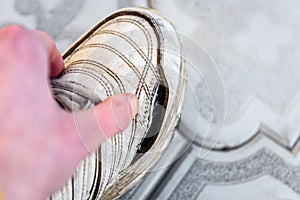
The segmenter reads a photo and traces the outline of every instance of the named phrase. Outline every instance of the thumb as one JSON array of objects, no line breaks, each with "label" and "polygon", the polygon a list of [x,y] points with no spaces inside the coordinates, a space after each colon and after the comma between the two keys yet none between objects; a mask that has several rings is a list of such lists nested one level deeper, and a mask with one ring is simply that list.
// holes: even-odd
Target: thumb
[{"label": "thumb", "polygon": [[79,156],[81,155],[81,159],[85,157],[97,149],[102,142],[116,134],[126,129],[132,119],[137,113],[139,104],[136,96],[129,94],[119,94],[108,98],[91,109],[72,113],[70,113],[68,118],[69,124],[72,124],[72,142],[76,146],[71,149],[80,151],[75,153]]}]

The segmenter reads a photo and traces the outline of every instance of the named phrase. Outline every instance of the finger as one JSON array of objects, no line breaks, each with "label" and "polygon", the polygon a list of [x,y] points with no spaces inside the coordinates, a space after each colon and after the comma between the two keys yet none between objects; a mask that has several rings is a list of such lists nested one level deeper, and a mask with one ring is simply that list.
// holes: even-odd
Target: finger
[{"label": "finger", "polygon": [[34,30],[33,33],[37,35],[42,41],[42,42],[45,46],[47,50],[50,66],[50,74],[51,78],[53,78],[57,76],[61,73],[64,68],[64,63],[60,53],[59,52],[53,39],[46,33],[42,31],[36,30]]},{"label": "finger", "polygon": [[88,155],[98,148],[100,144],[109,138],[116,134],[121,132],[126,129],[129,124],[131,120],[137,113],[139,104],[137,99],[134,95],[126,94],[122,94],[110,97],[90,110],[82,111],[75,113],[70,114],[68,118],[66,123],[73,124],[73,135],[71,138],[72,141],[78,141],[72,144],[75,145],[72,151],[77,150],[76,154],[81,155],[80,159]]}]

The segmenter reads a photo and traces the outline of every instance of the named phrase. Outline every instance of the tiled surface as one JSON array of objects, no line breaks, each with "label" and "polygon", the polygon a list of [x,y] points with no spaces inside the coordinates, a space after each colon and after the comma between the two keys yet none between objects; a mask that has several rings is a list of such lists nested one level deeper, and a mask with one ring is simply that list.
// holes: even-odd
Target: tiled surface
[{"label": "tiled surface", "polygon": [[[241,0],[236,1],[170,0],[162,1],[152,0],[152,6],[161,11],[174,22],[183,39],[188,67],[188,92],[180,130],[197,144],[193,151],[197,155],[188,170],[183,176],[179,176],[180,182],[174,186],[173,192],[163,190],[158,196],[163,199],[284,199],[298,199],[300,194],[299,179],[299,158],[298,154],[300,105],[298,98],[299,93],[298,84],[300,75],[298,53],[300,52],[298,35],[300,30],[300,24],[297,19],[298,14],[299,2],[291,0],[284,3],[276,0],[266,1],[253,0],[249,1]],[[195,126],[196,118],[200,122]],[[166,185],[174,185],[172,181]]]},{"label": "tiled surface", "polygon": [[11,23],[16,23],[21,24],[31,29],[39,29],[48,32],[56,41],[61,52],[65,51],[67,47],[71,45],[73,41],[103,18],[120,7],[120,1],[89,0],[85,1],[79,0],[53,0],[49,1],[45,0],[14,0],[10,1],[0,0],[0,26]]},{"label": "tiled surface", "polygon": [[179,160],[157,170],[153,170],[142,183],[127,193],[122,199],[268,199],[300,199],[299,130],[300,108],[298,87],[300,79],[299,61],[300,43],[299,39],[300,32],[299,11],[300,5],[297,0],[282,1],[278,0],[233,0],[215,1],[193,0],[152,0],[147,1],[137,0],[116,1],[90,0],[85,1],[77,0],[16,0],[10,1],[0,0],[0,26],[10,23],[20,23],[32,29],[38,28],[47,31],[57,42],[61,53],[80,35],[91,27],[102,18],[119,7],[134,5],[148,5],[160,10],[175,24],[181,36],[185,50],[188,73],[188,89],[180,129],[181,133],[194,142],[191,147],[191,143],[180,135],[175,138],[164,158],[184,154]]},{"label": "tiled surface", "polygon": [[[298,54],[300,52],[299,39],[300,24],[298,20],[298,12],[299,2],[292,0],[285,2],[274,0],[261,1],[257,0],[219,1],[187,0],[173,0],[159,1],[152,0],[152,6],[160,10],[174,22],[183,37],[188,38],[197,44],[191,49],[191,44],[185,45],[187,57],[198,71],[199,77],[202,75],[206,85],[202,83],[200,78],[196,81],[189,83],[202,92],[195,91],[194,103],[198,105],[198,109],[202,114],[198,117],[203,121],[211,121],[213,125],[225,122],[222,131],[212,132],[207,136],[204,123],[200,124],[198,134],[200,143],[204,141],[200,137],[206,138],[206,144],[212,146],[216,140],[218,148],[226,146],[233,147],[249,140],[261,127],[270,130],[265,132],[273,136],[285,146],[292,146],[299,136],[299,114],[300,109],[298,88],[300,73],[298,66],[300,61]],[[225,98],[214,91],[222,81]],[[211,74],[206,72],[206,68],[216,69],[217,73]],[[209,56],[210,62],[203,63],[204,58]],[[225,121],[221,119],[225,110],[226,114]],[[201,51],[207,53],[203,57],[199,56]],[[216,118],[220,122],[215,122],[209,118]],[[202,98],[209,92],[212,96],[207,95],[207,99]],[[211,106],[215,100],[218,106]],[[191,110],[196,107],[191,104]],[[196,58],[192,56],[199,54]]]}]

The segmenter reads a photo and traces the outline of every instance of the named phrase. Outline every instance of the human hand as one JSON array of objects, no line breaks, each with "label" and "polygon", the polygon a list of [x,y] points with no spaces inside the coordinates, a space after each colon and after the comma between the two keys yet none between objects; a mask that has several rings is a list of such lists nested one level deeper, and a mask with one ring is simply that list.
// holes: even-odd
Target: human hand
[{"label": "human hand", "polygon": [[0,189],[3,193],[5,199],[32,199],[43,199],[64,185],[75,170],[79,162],[97,148],[103,141],[126,128],[138,109],[138,102],[136,96],[124,94],[111,97],[89,110],[72,113],[67,113],[60,108],[52,97],[49,82],[49,77],[56,77],[64,68],[63,61],[52,39],[45,33],[38,31],[30,31],[15,25],[0,29]]}]

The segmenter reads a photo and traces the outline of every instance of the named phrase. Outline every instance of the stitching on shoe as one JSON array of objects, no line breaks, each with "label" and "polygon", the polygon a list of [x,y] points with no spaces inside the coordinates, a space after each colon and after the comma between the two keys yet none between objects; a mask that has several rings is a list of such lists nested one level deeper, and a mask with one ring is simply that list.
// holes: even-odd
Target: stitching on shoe
[{"label": "stitching on shoe", "polygon": [[118,85],[121,92],[125,92],[125,88],[122,81],[121,80],[117,74],[104,65],[96,61],[92,60],[82,59],[83,60],[78,60],[71,63],[70,66],[78,65],[83,64],[88,64],[84,67],[89,68],[90,68],[89,65],[95,66],[96,67],[102,70],[108,74],[111,77],[115,80]]}]

